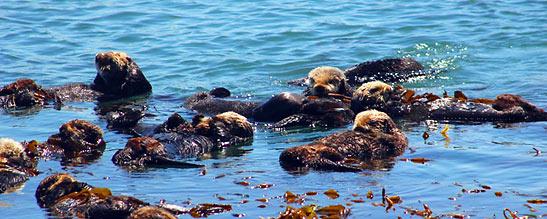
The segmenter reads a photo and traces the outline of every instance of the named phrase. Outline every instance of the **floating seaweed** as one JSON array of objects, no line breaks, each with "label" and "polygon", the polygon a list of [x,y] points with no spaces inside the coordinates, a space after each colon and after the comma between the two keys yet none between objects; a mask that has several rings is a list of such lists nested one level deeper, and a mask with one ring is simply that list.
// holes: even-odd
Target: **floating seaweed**
[{"label": "floating seaweed", "polygon": [[327,190],[327,191],[323,193],[331,199],[335,199],[339,197],[340,196],[338,192],[332,189],[329,190]]},{"label": "floating seaweed", "polygon": [[216,214],[227,212],[232,210],[232,206],[231,205],[219,204],[215,204],[205,203],[203,204],[199,204],[195,207],[190,210],[190,215],[195,218],[207,217],[211,215]]}]

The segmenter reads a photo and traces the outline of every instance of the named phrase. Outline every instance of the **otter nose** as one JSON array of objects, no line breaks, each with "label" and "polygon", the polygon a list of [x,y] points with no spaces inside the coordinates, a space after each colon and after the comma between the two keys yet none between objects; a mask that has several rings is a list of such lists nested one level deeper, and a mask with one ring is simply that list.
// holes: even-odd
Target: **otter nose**
[{"label": "otter nose", "polygon": [[319,95],[318,96],[322,95],[326,95],[328,92],[326,87],[321,85],[317,85],[315,86],[314,87],[314,91],[315,95]]}]

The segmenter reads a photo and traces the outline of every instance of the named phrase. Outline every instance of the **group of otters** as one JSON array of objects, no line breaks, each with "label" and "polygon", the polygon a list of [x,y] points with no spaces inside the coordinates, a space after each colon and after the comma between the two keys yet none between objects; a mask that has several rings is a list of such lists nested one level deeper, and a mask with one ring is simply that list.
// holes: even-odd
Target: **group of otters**
[{"label": "group of otters", "polygon": [[[414,91],[405,89],[400,85],[391,86],[385,83],[396,83],[413,77],[436,73],[410,58],[394,58],[361,63],[343,71],[335,67],[323,66],[311,70],[306,78],[288,82],[308,86],[302,94],[283,92],[263,101],[248,101],[230,97],[230,92],[223,88],[215,88],[208,92],[199,92],[187,98],[183,105],[187,109],[198,112],[189,123],[176,113],[159,125],[142,124],[138,121],[144,117],[146,108],[133,105],[123,105],[101,109],[99,115],[107,119],[109,129],[121,130],[134,135],[127,143],[125,147],[114,154],[112,160],[116,165],[132,169],[140,169],[152,166],[159,167],[199,167],[203,165],[180,161],[185,158],[198,156],[233,145],[249,144],[253,137],[253,129],[249,119],[259,122],[268,122],[272,128],[284,128],[293,126],[338,127],[353,123],[352,129],[326,136],[306,145],[288,148],[281,153],[279,160],[282,167],[291,170],[311,169],[329,171],[361,171],[374,161],[391,159],[404,153],[408,143],[407,138],[390,118],[409,118],[417,121],[426,119],[517,122],[547,120],[547,113],[517,95],[505,94],[497,96],[494,100],[482,99],[469,99],[459,91],[452,97],[445,93],[442,97],[429,93],[416,96]],[[124,52],[107,52],[95,55],[97,74],[92,84],[70,84],[58,87],[43,88],[30,79],[20,79],[0,89],[0,106],[7,111],[52,104],[57,105],[70,102],[107,101],[148,94],[153,89],[136,63]],[[45,142],[40,144],[35,141],[21,143],[8,138],[0,138],[0,193],[16,189],[32,176],[36,175],[37,159],[55,157],[66,163],[80,163],[99,158],[106,147],[101,128],[96,125],[83,120],[72,120],[61,126],[58,133],[53,135]],[[54,215],[93,218],[141,218],[147,216],[170,218],[189,210],[168,205],[152,205],[132,197],[111,195],[110,191],[79,182],[67,173],[59,173],[47,177],[40,183],[35,194],[39,206],[49,209]]]}]

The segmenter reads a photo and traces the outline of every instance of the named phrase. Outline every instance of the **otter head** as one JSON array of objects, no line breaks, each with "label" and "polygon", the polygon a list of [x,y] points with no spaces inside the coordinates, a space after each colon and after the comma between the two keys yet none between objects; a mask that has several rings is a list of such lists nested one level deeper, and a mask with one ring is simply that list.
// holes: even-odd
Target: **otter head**
[{"label": "otter head", "polygon": [[391,86],[382,82],[378,81],[373,81],[375,82],[370,82],[362,84],[356,91],[353,96],[351,103],[351,107],[354,112],[358,112],[369,109],[382,109],[385,107],[388,100],[391,95],[393,90]]},{"label": "otter head", "polygon": [[41,181],[36,191],[35,196],[40,207],[50,207],[56,204],[57,200],[64,196],[74,192],[80,192],[83,188],[91,189],[92,187],[85,183],[79,182],[67,173],[58,173],[47,177]]},{"label": "otter head", "polygon": [[343,94],[345,88],[346,78],[343,72],[339,69],[334,67],[326,66],[321,66],[323,67],[318,67],[309,72],[307,81],[308,87],[312,96],[318,96],[322,97],[326,96],[331,93]]},{"label": "otter head", "polygon": [[23,145],[15,140],[8,138],[0,138],[0,163],[5,164],[10,166],[19,167],[34,168],[36,165],[27,154]]},{"label": "otter head", "polygon": [[105,147],[102,130],[96,125],[87,121],[75,119],[63,124],[59,129],[59,133],[49,137],[48,142],[49,144],[57,146],[63,149],[65,156],[69,157],[73,157],[91,155],[94,157],[101,154]]},{"label": "otter head", "polygon": [[152,138],[148,137],[136,137],[128,140],[125,146],[125,148],[118,151],[115,154],[112,158],[112,160],[116,165],[127,166],[138,168],[144,167],[146,163],[151,161],[155,156],[166,156],[167,153],[163,144],[156,140]]},{"label": "otter head", "polygon": [[4,104],[2,103],[2,99],[0,99],[0,105],[4,105],[9,108],[26,107],[36,105],[43,104],[45,100],[53,99],[46,92],[42,90],[42,87],[38,85],[31,79],[19,79],[17,81],[5,86],[2,88],[0,88],[0,96],[6,96]]},{"label": "otter head", "polygon": [[497,110],[500,111],[518,110],[519,108],[525,111],[526,112],[539,112],[540,110],[533,104],[529,102],[520,96],[511,94],[501,94],[503,95],[498,95],[492,104],[492,107]]},{"label": "otter head", "polygon": [[109,95],[122,96],[130,96],[145,93],[151,91],[151,86],[138,66],[126,53],[120,52],[111,52],[100,53],[95,56],[95,64],[97,71],[97,75],[91,88]]},{"label": "otter head", "polygon": [[398,129],[395,124],[392,120],[386,113],[375,110],[369,110],[358,113],[356,116],[353,128],[351,129],[354,131],[359,131],[365,133],[376,133],[393,134],[395,130],[399,130]]},{"label": "otter head", "polygon": [[223,145],[236,143],[248,140],[248,139],[252,138],[253,134],[251,123],[249,123],[245,117],[235,112],[229,111],[216,115],[212,117],[206,117],[201,114],[197,114],[193,119],[192,123],[195,129],[197,134],[203,135],[208,137],[215,141],[220,143]]},{"label": "otter head", "polygon": [[188,163],[175,160],[169,157],[169,155],[164,145],[154,138],[148,137],[136,137],[128,140],[124,149],[118,150],[112,158],[113,163],[116,165],[132,169],[141,169],[149,166],[164,167],[172,167],[185,168],[202,167],[202,165]]}]

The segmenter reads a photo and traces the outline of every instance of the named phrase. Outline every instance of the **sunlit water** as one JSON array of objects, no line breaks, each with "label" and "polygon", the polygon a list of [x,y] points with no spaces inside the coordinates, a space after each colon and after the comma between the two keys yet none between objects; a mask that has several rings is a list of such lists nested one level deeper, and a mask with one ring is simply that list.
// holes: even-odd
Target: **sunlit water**
[{"label": "sunlit water", "polygon": [[[519,94],[539,107],[547,109],[547,1],[382,1],[358,3],[352,1],[118,1],[0,1],[0,87],[23,77],[31,78],[46,87],[76,82],[91,83],[95,75],[94,54],[112,50],[126,52],[137,62],[153,86],[152,96],[138,101],[150,106],[149,112],[159,116],[145,119],[147,123],[160,123],[175,111],[189,120],[194,113],[180,107],[184,98],[196,92],[222,86],[231,90],[234,95],[262,99],[283,91],[301,92],[302,88],[286,85],[287,81],[303,77],[314,67],[328,65],[344,68],[365,61],[393,57],[410,56],[428,67],[447,70],[438,76],[405,82],[403,86],[423,92],[441,93],[462,90],[468,97],[491,98],[504,93]],[[427,204],[435,215],[446,214],[470,215],[474,218],[503,218],[504,207],[523,214],[541,215],[547,213],[546,205],[529,204],[535,211],[524,205],[531,199],[547,199],[547,122],[469,125],[452,123],[445,139],[440,133],[447,123],[442,121],[425,123],[397,122],[409,139],[409,149],[399,159],[424,158],[432,160],[424,164],[397,160],[391,169],[355,173],[311,172],[304,174],[293,174],[280,168],[278,157],[283,149],[308,143],[320,137],[350,128],[323,130],[301,129],[277,132],[265,129],[263,124],[257,123],[253,145],[237,147],[193,161],[207,165],[206,175],[200,175],[201,169],[151,169],[141,172],[129,172],[114,165],[110,160],[116,150],[123,148],[129,136],[106,129],[106,122],[95,113],[96,103],[73,103],[56,110],[50,107],[30,113],[0,112],[0,137],[9,137],[21,141],[34,139],[44,141],[58,130],[60,125],[72,119],[85,119],[98,125],[104,130],[107,149],[99,160],[89,164],[73,167],[62,167],[57,160],[40,161],[38,168],[42,174],[31,178],[20,191],[0,195],[0,218],[28,218],[47,217],[47,212],[36,205],[34,193],[40,181],[53,173],[69,172],[79,180],[98,187],[108,187],[116,195],[130,195],[154,204],[164,199],[169,203],[192,207],[199,203],[232,204],[232,212],[211,216],[215,218],[231,218],[233,214],[245,214],[249,218],[278,216],[287,204],[280,197],[288,190],[296,194],[317,191],[318,195],[306,197],[305,205],[315,204],[321,206],[342,204],[351,209],[350,218],[372,217],[377,218],[420,218],[405,213],[405,208],[423,210],[423,203]],[[388,196],[398,195],[404,200],[386,213],[385,207],[372,205],[381,202],[381,191],[384,186]],[[331,200],[322,193],[329,189],[337,190],[341,197]],[[482,185],[491,186],[484,193],[461,192],[482,189]],[[262,183],[274,185],[267,189],[251,189]],[[369,189],[375,194],[371,201],[365,197]],[[432,136],[424,141],[422,135],[425,130]],[[242,181],[250,182],[249,186],[235,184]],[[267,204],[255,200],[268,197]],[[533,148],[544,152],[537,155]],[[362,203],[351,200],[364,199]]]}]

